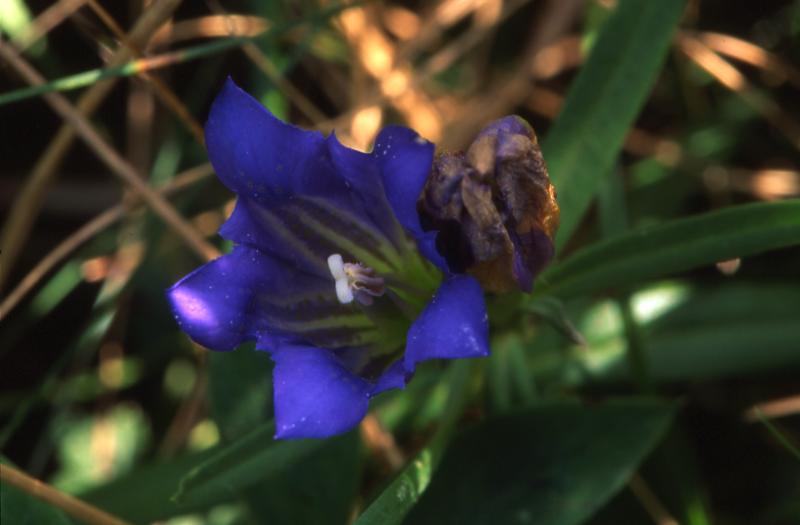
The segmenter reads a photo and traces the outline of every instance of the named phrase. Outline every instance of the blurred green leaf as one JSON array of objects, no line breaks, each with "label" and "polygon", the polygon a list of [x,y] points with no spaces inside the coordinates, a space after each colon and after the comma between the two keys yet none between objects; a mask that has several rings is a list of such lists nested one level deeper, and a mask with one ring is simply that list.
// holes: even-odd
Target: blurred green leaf
[{"label": "blurred green leaf", "polygon": [[271,385],[271,372],[272,366],[268,353],[254,350],[253,345],[245,345],[232,352],[221,353],[211,352],[209,357],[210,400],[212,415],[225,439],[230,440],[240,437],[266,420],[269,416]]},{"label": "blurred green leaf", "polygon": [[[789,282],[768,285],[745,283],[727,283],[718,287],[704,287],[691,291],[673,286],[663,286],[634,294],[632,303],[635,316],[643,328],[650,373],[656,382],[703,381],[774,371],[800,370],[800,355],[797,351],[797,342],[800,338],[800,327],[796,320],[796,312],[800,310],[800,290]],[[620,380],[629,376],[629,369],[624,357],[624,342],[619,308],[611,301],[598,304],[584,316],[583,325],[592,352],[575,352],[575,360],[580,363],[581,375],[587,374],[593,383]]]},{"label": "blurred green leaf", "polygon": [[493,337],[491,343],[492,353],[486,366],[488,395],[493,414],[500,414],[508,412],[514,408],[531,404],[538,396],[532,373],[528,364],[523,338],[512,332]]},{"label": "blurred green leaf", "polygon": [[569,297],[627,285],[650,278],[678,272],[724,260],[756,254],[772,249],[800,244],[800,199],[779,202],[751,204],[733,207],[693,217],[675,220],[659,226],[638,229],[626,234],[588,246],[545,272],[540,279],[540,292],[561,297]]},{"label": "blurred green leaf", "polygon": [[437,461],[440,457],[441,451],[432,450],[431,447],[427,447],[416,455],[413,459],[366,510],[356,523],[358,525],[394,525],[402,522],[407,513],[411,510],[428,487]]},{"label": "blurred green leaf", "polygon": [[326,440],[319,449],[292,464],[285,472],[247,490],[245,497],[251,512],[259,521],[275,525],[314,525],[323,523],[332,525],[348,523],[358,491],[362,465],[360,443],[357,432],[351,432],[343,436]]},{"label": "blurred green leaf", "polygon": [[32,19],[30,11],[25,2],[21,0],[2,0],[0,3],[0,31],[7,33],[13,39],[18,39],[30,30]]},{"label": "blurred green leaf", "polygon": [[210,498],[193,506],[179,505],[169,499],[180,480],[191,469],[209,458],[219,450],[214,449],[196,453],[184,455],[169,460],[154,462],[140,467],[129,474],[104,485],[80,494],[80,498],[114,515],[135,523],[149,523],[192,511],[208,508],[224,499],[225,494],[221,494],[214,498]]},{"label": "blurred green leaf", "polygon": [[560,333],[573,343],[582,346],[586,344],[585,339],[575,326],[565,310],[562,302],[558,299],[554,297],[537,295],[530,301],[525,303],[524,308],[533,315],[547,322]]},{"label": "blurred green leaf", "polygon": [[52,484],[57,488],[69,493],[81,491],[109,480],[129,470],[138,456],[142,453],[150,439],[150,428],[139,406],[119,404],[108,412],[94,416],[73,418],[57,426],[55,430],[59,438],[57,445],[61,467],[52,480]]},{"label": "blurred green leaf", "polygon": [[67,263],[50,278],[46,285],[38,292],[30,304],[30,310],[34,317],[39,317],[45,315],[57,305],[81,283],[83,279],[80,264],[78,260],[72,260]]},{"label": "blurred green leaf", "polygon": [[202,464],[196,467],[180,480],[174,500],[182,505],[193,505],[209,499],[235,496],[239,491],[266,479],[283,474],[296,462],[321,448],[326,441],[318,440],[275,441],[273,437],[274,433],[274,422],[262,425],[230,445],[219,451]]},{"label": "blurred green leaf", "polygon": [[772,320],[756,319],[746,322],[703,323],[693,327],[655,336],[648,342],[648,359],[653,376],[658,381],[677,381],[706,380],[776,370],[800,370],[800,353],[797,346],[800,339],[800,327],[796,318],[791,320],[783,319]]},{"label": "blurred green leaf", "polygon": [[624,485],[668,427],[674,411],[673,404],[651,400],[630,400],[606,403],[591,407],[565,402],[550,403],[489,420],[462,434],[448,451],[429,489],[409,516],[406,523],[421,524],[431,523],[442,524],[528,523],[568,525],[582,523]]},{"label": "blurred green leaf", "polygon": [[[69,525],[73,523],[62,511],[7,483],[3,482],[0,486],[0,520],[3,524],[26,525]],[[4,458],[0,458],[0,463],[11,464]]]},{"label": "blurred green leaf", "polygon": [[455,361],[450,367],[447,380],[448,396],[440,426],[428,446],[418,453],[400,473],[375,499],[358,519],[355,525],[392,525],[401,523],[406,514],[411,510],[430,483],[431,477],[441,459],[452,432],[461,414],[469,392],[469,382],[471,362],[467,360]]},{"label": "blurred green leaf", "polygon": [[563,110],[542,143],[542,149],[558,194],[561,211],[561,224],[556,240],[557,247],[562,247],[572,234],[590,203],[603,177],[609,173],[620,150],[626,135],[651,89],[664,58],[685,3],[683,0],[667,0],[655,2],[644,2],[637,0],[621,0],[600,31],[591,53],[569,91]]}]

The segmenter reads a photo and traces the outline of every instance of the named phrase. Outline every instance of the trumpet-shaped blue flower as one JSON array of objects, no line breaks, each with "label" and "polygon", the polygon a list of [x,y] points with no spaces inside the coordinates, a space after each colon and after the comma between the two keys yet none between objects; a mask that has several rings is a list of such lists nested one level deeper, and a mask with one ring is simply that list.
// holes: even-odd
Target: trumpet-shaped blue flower
[{"label": "trumpet-shaped blue flower", "polygon": [[389,126],[380,133],[369,155],[343,146],[336,137],[299,129],[277,119],[229,79],[213,104],[205,130],[209,156],[219,178],[238,198],[234,211],[219,232],[235,244],[233,251],[193,271],[167,292],[179,325],[195,341],[214,350],[229,351],[246,341],[256,341],[256,349],[268,351],[275,363],[273,381],[277,438],[327,437],[349,430],[364,417],[371,397],[386,390],[403,387],[420,361],[488,356],[488,322],[481,285],[470,275],[452,273],[436,247],[436,232],[422,230],[416,204],[431,170],[434,146],[406,127]]}]

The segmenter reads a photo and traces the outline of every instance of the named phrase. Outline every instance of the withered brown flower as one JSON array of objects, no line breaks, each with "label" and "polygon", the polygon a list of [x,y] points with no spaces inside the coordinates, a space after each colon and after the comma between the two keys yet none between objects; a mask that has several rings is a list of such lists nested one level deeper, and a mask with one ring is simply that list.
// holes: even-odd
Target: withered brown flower
[{"label": "withered brown flower", "polygon": [[453,271],[470,273],[480,281],[486,291],[505,292],[517,289],[531,292],[534,278],[552,258],[554,251],[553,243],[559,220],[559,209],[556,198],[535,133],[530,125],[519,116],[508,116],[493,122],[483,129],[465,152],[439,154],[434,160],[431,173],[418,203],[418,209],[425,228],[439,230],[437,247]]}]

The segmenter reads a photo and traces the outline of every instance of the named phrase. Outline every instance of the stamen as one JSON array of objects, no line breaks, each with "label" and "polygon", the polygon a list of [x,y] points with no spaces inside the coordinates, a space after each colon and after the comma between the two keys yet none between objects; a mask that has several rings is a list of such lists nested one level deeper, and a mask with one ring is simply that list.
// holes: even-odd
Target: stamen
[{"label": "stamen", "polygon": [[372,304],[373,298],[382,296],[385,291],[384,279],[378,276],[374,270],[359,263],[344,263],[342,256],[338,254],[333,254],[328,257],[328,266],[335,283],[337,297],[340,303],[349,304],[355,299],[361,304],[367,306]]}]

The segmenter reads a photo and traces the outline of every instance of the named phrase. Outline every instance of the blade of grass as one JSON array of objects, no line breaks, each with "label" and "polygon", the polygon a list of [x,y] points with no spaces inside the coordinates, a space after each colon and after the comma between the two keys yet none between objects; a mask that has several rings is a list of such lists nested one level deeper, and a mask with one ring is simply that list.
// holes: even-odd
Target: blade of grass
[{"label": "blade of grass", "polygon": [[542,149],[558,194],[561,211],[561,224],[556,239],[557,248],[561,248],[571,236],[589,205],[603,177],[608,174],[622,147],[625,137],[651,89],[663,61],[684,6],[684,0],[671,0],[656,2],[642,2],[638,0],[621,0],[603,27],[588,59],[569,91],[563,111],[542,143]]},{"label": "blade of grass", "polygon": [[[136,208],[136,203],[121,203],[104,211],[65,239],[43,258],[35,266],[0,303],[0,320],[4,319],[27,294],[36,287],[37,283],[69,255],[100,232],[108,228],[121,219],[131,210]],[[173,181],[156,190],[168,196],[212,175],[213,169],[210,164],[206,163],[176,175]]]},{"label": "blade of grass", "polygon": [[[70,125],[65,123],[60,128],[36,163],[26,180],[23,189],[17,194],[2,231],[2,245],[4,264],[0,265],[0,289],[3,288],[41,207],[45,192],[54,178],[61,161],[69,150],[75,137],[75,131]],[[128,40],[142,48],[149,39],[172,14],[182,0],[155,0],[143,13],[135,23],[127,36]],[[79,99],[75,104],[78,112],[86,118],[90,117],[110,93],[115,85],[114,79],[93,84]],[[121,46],[111,57],[108,62],[111,67],[127,62],[131,57],[129,50]]]},{"label": "blade of grass", "polygon": [[192,470],[182,478],[172,499],[180,505],[192,505],[205,500],[223,497],[260,481],[279,474],[294,462],[314,452],[324,444],[325,440],[274,441],[273,437],[274,433],[274,423],[270,422],[259,427],[213,456]]},{"label": "blade of grass", "polygon": [[[204,145],[204,135],[202,127],[191,114],[187,107],[169,87],[166,83],[159,78],[146,72],[140,72],[139,77],[147,82],[151,87],[156,95],[165,106],[172,111],[185,126],[200,145]],[[103,6],[95,0],[87,0],[90,7],[114,35],[131,53],[133,57],[140,58],[143,54],[140,48],[128,38],[123,29]]]},{"label": "blade of grass", "polygon": [[655,227],[644,228],[604,241],[596,243],[579,251],[563,262],[552,267],[542,275],[538,291],[564,298],[627,285],[650,278],[667,275],[723,260],[757,254],[772,249],[800,244],[800,198],[780,202],[751,204],[733,207],[693,217],[675,220]]},{"label": "blade of grass", "polygon": [[[80,112],[62,95],[55,93],[47,93],[46,100],[63,119],[70,123],[78,134],[92,149],[114,174],[139,195],[146,204],[166,223],[178,234],[180,239],[202,259],[210,260],[219,256],[220,252],[212,245],[158,193],[144,181],[144,177],[107,143]],[[8,45],[0,41],[0,56],[4,57],[11,66],[31,84],[38,84],[42,82],[41,76]]]}]

